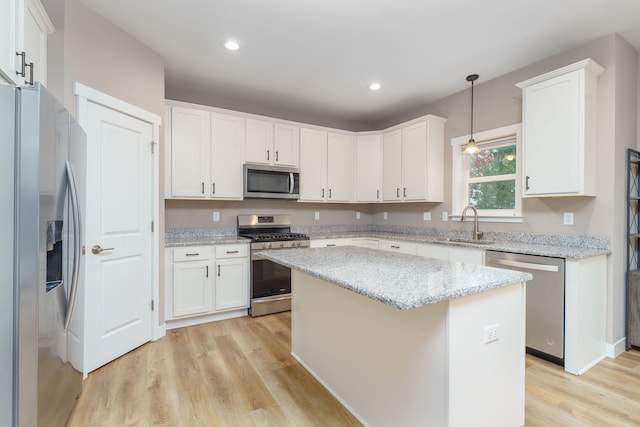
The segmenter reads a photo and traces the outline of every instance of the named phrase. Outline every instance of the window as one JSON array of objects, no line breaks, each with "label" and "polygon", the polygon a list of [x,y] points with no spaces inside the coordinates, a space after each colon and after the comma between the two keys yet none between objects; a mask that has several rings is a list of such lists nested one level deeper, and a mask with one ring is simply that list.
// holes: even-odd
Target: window
[{"label": "window", "polygon": [[504,221],[507,217],[521,222],[521,125],[517,124],[478,133],[473,136],[481,151],[474,155],[466,155],[462,153],[463,147],[469,139],[469,135],[451,139],[453,149],[452,186],[453,216],[461,215],[465,206],[470,205],[477,208],[479,216],[485,220]]}]

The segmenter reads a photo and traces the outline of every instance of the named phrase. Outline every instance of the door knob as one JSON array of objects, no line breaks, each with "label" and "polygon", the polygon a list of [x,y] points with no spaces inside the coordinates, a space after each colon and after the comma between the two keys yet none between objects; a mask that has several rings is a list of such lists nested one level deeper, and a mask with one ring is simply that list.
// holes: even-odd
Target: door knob
[{"label": "door knob", "polygon": [[111,251],[115,249],[113,248],[103,248],[99,245],[94,245],[91,250],[93,254],[99,254],[104,251]]}]

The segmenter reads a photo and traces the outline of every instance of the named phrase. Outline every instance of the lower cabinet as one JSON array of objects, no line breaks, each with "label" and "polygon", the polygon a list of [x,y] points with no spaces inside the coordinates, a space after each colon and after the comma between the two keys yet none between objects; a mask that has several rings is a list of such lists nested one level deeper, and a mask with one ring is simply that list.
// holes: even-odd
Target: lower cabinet
[{"label": "lower cabinet", "polygon": [[416,254],[420,256],[455,262],[460,262],[478,265],[485,265],[485,251],[481,249],[457,247],[435,244],[418,244],[416,248]]},{"label": "lower cabinet", "polygon": [[[166,295],[165,316],[168,323],[168,328],[200,323],[217,319],[214,316],[240,309],[239,315],[244,315],[249,304],[249,244],[228,244],[211,246],[194,246],[166,249]],[[171,322],[183,319],[188,321],[179,323]],[[198,321],[188,322],[190,318],[198,318]]]},{"label": "lower cabinet", "polygon": [[379,248],[383,250],[415,255],[416,253],[416,244],[411,242],[398,241],[384,240],[380,240],[379,244]]}]

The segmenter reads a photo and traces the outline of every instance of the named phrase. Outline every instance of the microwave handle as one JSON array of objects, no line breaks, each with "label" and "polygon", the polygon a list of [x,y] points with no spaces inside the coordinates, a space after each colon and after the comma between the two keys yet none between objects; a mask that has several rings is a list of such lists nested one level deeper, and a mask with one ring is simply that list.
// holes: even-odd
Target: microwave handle
[{"label": "microwave handle", "polygon": [[290,183],[289,194],[293,194],[294,190],[294,175],[291,171],[289,174],[290,179]]}]

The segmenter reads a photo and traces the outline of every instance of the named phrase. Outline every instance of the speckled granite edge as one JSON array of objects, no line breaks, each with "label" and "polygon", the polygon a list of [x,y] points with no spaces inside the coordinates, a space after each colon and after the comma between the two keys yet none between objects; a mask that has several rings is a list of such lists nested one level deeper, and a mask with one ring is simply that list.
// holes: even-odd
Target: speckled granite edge
[{"label": "speckled granite edge", "polygon": [[243,243],[249,243],[248,239],[238,237],[236,228],[211,228],[209,229],[167,229],[165,232],[165,247],[174,247],[198,245],[211,245],[220,244]]},{"label": "speckled granite edge", "polygon": [[372,249],[345,246],[341,247],[298,249],[270,250],[258,252],[264,257],[317,278],[402,310],[410,309],[487,291],[531,280],[533,276],[528,273],[492,268],[457,262],[450,262],[427,258]]}]

